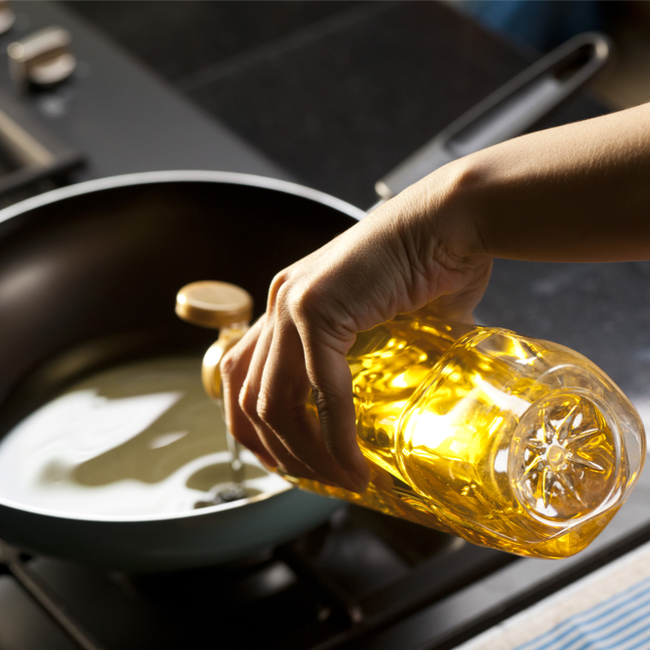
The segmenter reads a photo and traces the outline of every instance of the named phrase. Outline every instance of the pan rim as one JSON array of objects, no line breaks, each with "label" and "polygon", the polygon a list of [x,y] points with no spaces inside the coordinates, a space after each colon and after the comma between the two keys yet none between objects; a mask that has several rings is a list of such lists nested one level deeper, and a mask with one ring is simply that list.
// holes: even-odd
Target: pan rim
[{"label": "pan rim", "polygon": [[[204,182],[250,186],[277,191],[301,197],[326,205],[359,221],[366,215],[366,211],[324,192],[290,181],[246,173],[212,170],[164,170],[162,171],[138,172],[93,179],[52,190],[24,200],[0,210],[0,223],[41,207],[70,198],[103,190],[139,185],[175,182]],[[0,496],[0,507],[41,516],[77,521],[104,523],[140,523],[187,519],[239,508],[243,506],[255,504],[298,488],[287,482],[285,487],[244,499],[193,510],[172,513],[117,515],[74,513],[33,506]],[[305,492],[306,497],[317,499],[328,498]]]},{"label": "pan rim", "polygon": [[279,191],[309,199],[333,208],[359,220],[366,215],[365,211],[348,202],[321,191],[291,181],[247,173],[212,170],[165,170],[161,171],[139,172],[93,179],[48,191],[33,197],[28,198],[0,210],[0,223],[34,209],[65,199],[97,191],[122,187],[169,182],[207,182],[250,186]]}]

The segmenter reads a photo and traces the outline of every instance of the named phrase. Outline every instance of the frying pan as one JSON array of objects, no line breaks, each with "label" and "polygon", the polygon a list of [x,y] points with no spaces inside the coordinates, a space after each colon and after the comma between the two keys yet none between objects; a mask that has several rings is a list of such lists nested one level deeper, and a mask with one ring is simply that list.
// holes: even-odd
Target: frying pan
[{"label": "frying pan", "polygon": [[[259,309],[264,307],[268,285],[277,272],[319,247],[363,217],[363,210],[320,192],[284,181],[227,172],[170,171],[129,175],[88,182],[52,191],[0,211],[0,436],[72,382],[87,374],[127,361],[173,353],[203,354],[216,335],[178,321],[173,309],[177,289],[193,280],[213,278],[246,287]],[[340,503],[291,488],[286,488],[247,499],[171,515],[143,516],[81,516],[28,506],[0,497],[0,536],[9,543],[40,553],[105,567],[139,571],[159,571],[235,561],[298,536],[326,519]],[[609,52],[608,39],[598,34],[584,34],[556,49],[442,132],[436,139],[376,185],[381,197],[387,198],[439,166],[455,158],[523,132],[573,92],[604,64]]]}]

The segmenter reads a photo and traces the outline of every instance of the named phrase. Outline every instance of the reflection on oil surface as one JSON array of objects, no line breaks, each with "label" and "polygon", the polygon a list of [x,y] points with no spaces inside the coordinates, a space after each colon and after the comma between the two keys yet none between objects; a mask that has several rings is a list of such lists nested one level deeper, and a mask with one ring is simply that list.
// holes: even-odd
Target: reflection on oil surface
[{"label": "reflection on oil surface", "polygon": [[[64,512],[91,515],[151,515],[192,510],[197,503],[211,502],[232,480],[223,420],[219,408],[206,397],[201,384],[201,358],[177,357],[153,360],[125,365],[100,373],[76,385],[32,414],[12,430],[0,443],[0,497],[28,505]],[[264,469],[250,452],[243,450],[242,457],[245,467],[245,488],[249,495],[273,491],[286,485],[282,479]]]}]

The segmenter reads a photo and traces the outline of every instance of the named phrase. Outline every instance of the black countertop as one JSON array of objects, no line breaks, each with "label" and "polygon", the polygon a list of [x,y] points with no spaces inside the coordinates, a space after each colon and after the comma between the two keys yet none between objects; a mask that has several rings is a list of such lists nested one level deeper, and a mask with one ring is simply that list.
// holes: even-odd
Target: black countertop
[{"label": "black countertop", "polygon": [[[536,59],[536,52],[522,50],[487,31],[461,13],[439,2],[180,2],[172,0],[164,2],[69,2],[65,4],[95,24],[196,104],[247,139],[303,183],[365,208],[375,203],[374,182],[461,114]],[[603,107],[583,96],[540,125],[546,126],[591,116],[603,111]]]}]

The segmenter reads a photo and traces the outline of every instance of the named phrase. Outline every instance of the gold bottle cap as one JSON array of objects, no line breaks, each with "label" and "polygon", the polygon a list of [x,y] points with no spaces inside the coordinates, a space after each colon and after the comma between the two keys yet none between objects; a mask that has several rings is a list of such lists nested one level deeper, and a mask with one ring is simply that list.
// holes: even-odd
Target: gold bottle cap
[{"label": "gold bottle cap", "polygon": [[175,311],[179,317],[193,324],[218,329],[236,323],[249,322],[252,317],[253,301],[249,293],[237,286],[227,283],[215,281],[201,281],[187,284],[178,292]]}]

